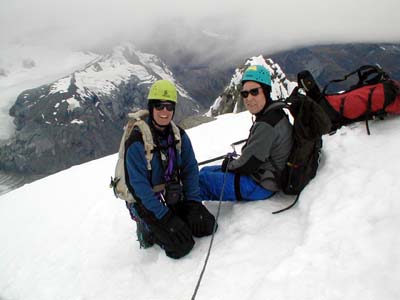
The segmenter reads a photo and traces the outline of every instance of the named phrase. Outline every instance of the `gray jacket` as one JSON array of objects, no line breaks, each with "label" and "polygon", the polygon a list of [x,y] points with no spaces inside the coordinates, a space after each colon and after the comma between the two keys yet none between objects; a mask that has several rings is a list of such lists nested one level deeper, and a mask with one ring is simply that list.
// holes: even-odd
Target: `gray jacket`
[{"label": "gray jacket", "polygon": [[250,134],[246,143],[242,149],[242,155],[236,160],[231,161],[227,170],[244,175],[250,175],[255,181],[268,190],[275,191],[279,191],[275,178],[276,171],[281,171],[284,167],[288,159],[291,150],[293,138],[292,137],[292,127],[286,115],[282,109],[277,109],[273,110],[274,102],[261,113],[257,115],[254,123],[250,130]]}]

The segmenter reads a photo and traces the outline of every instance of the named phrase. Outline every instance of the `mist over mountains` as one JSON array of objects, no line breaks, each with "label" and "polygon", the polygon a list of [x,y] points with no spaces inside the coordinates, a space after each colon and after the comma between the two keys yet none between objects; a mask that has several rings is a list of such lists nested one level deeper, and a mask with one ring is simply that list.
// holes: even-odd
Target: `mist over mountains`
[{"label": "mist over mountains", "polygon": [[[16,130],[11,139],[1,141],[0,152],[0,171],[43,176],[117,151],[127,112],[146,107],[148,87],[157,79],[169,79],[177,84],[180,97],[180,104],[176,116],[177,123],[184,119],[186,124],[192,124],[189,117],[205,113],[213,104],[214,110],[213,115],[234,111],[235,101],[240,100],[238,95],[230,99],[229,90],[237,68],[243,68],[245,63],[250,58],[221,55],[218,51],[223,47],[228,47],[232,37],[205,31],[202,38],[197,35],[198,42],[212,50],[202,56],[196,48],[178,46],[173,37],[162,49],[155,43],[139,50],[134,45],[127,43],[114,47],[110,50],[87,56],[91,60],[74,71],[47,84],[38,86],[20,92],[10,110]],[[400,44],[341,44],[305,47],[277,53],[262,53],[264,61],[269,61],[274,78],[282,78],[281,83],[288,82],[278,88],[283,91],[279,97],[284,97],[290,90],[291,82],[295,81],[297,73],[305,69],[310,70],[321,85],[332,79],[339,78],[363,64],[379,64],[394,78],[400,78]],[[41,66],[39,62],[27,56],[24,64],[32,70]],[[13,75],[7,68],[3,68],[1,79],[5,81]],[[214,100],[226,97],[224,101],[220,102],[216,110]],[[237,111],[244,110],[243,105]]]},{"label": "mist over mountains", "polygon": [[10,114],[14,119],[16,127],[16,133],[10,142],[2,147],[0,153],[0,165],[4,170],[35,174],[50,174],[77,164],[115,152],[119,143],[120,137],[128,112],[146,108],[148,90],[151,84],[158,79],[168,79],[176,84],[179,95],[178,99],[180,103],[176,111],[176,121],[199,112],[200,106],[176,80],[171,71],[157,56],[136,50],[130,43],[122,46],[115,47],[110,53],[99,57],[89,63],[81,69],[51,83],[22,92],[10,110]]},{"label": "mist over mountains", "polygon": [[289,79],[296,80],[297,73],[303,70],[309,70],[314,76],[321,86],[326,85],[330,80],[343,78],[343,76],[363,65],[380,65],[393,78],[400,79],[400,44],[378,43],[369,43],[363,44],[351,43],[349,44],[338,44],[320,45],[309,47],[304,47],[272,54],[269,56],[282,67]]}]

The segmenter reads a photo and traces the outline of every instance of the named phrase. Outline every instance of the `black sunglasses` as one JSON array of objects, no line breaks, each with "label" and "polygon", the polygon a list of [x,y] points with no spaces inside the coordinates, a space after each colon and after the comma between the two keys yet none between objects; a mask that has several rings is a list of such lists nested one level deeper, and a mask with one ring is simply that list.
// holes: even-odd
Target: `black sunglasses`
[{"label": "black sunglasses", "polygon": [[240,91],[240,93],[243,98],[247,98],[249,95],[250,93],[253,96],[257,96],[259,93],[259,89],[263,88],[261,87],[256,87],[258,88],[254,88],[247,91],[245,90]]},{"label": "black sunglasses", "polygon": [[167,110],[168,111],[174,111],[175,107],[175,104],[173,103],[157,102],[154,104],[154,108],[159,111],[162,111],[165,107]]}]

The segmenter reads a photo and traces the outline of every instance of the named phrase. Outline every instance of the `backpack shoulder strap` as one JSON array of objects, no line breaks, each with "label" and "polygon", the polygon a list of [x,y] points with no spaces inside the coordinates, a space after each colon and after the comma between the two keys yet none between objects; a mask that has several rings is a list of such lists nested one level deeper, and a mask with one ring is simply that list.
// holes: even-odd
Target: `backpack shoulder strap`
[{"label": "backpack shoulder strap", "polygon": [[174,136],[174,138],[176,145],[176,150],[179,152],[177,153],[181,153],[181,145],[182,147],[181,138],[181,132],[179,127],[172,121],[171,120],[171,125]]},{"label": "backpack shoulder strap", "polygon": [[147,110],[141,110],[135,113],[128,113],[128,122],[126,126],[123,138],[122,137],[120,148],[122,144],[125,150],[125,143],[132,133],[132,132],[135,127],[138,128],[142,136],[147,164],[147,169],[151,171],[151,162],[153,155],[153,151],[155,146],[151,130],[147,123],[143,120],[150,114]]},{"label": "backpack shoulder strap", "polygon": [[[148,124],[144,120],[150,113],[146,110],[141,110],[134,113],[128,113],[128,122],[124,134],[127,134],[122,139],[125,143],[132,133],[132,132],[135,127],[138,128],[142,136],[147,164],[147,169],[151,171],[151,161],[153,157],[153,152],[156,147],[151,130]],[[179,127],[171,120],[171,125],[176,145],[176,148],[179,153],[181,152],[181,135]]]},{"label": "backpack shoulder strap", "polygon": [[[275,119],[275,123],[277,123],[282,117],[282,115],[286,116],[289,120],[289,122],[293,125],[294,121],[294,117],[291,108],[289,98],[285,99],[287,100],[280,100],[272,102],[265,112],[266,116],[268,116],[267,119],[271,120]],[[274,116],[273,111],[277,112],[282,111],[282,114],[278,114],[274,119]],[[270,124],[274,126],[274,125],[275,124],[271,123]],[[268,112],[272,112],[270,113],[268,115]]]},{"label": "backpack shoulder strap", "polygon": [[[115,170],[115,178],[111,177],[111,181],[110,186],[113,190],[115,196],[128,202],[128,203],[132,203],[136,202],[136,201],[129,189],[129,183],[126,181],[128,180],[125,173],[125,156],[127,148],[127,143],[129,139],[134,132],[134,129],[139,121],[144,122],[141,118],[144,118],[146,115],[145,111],[140,111],[133,114],[128,114],[128,121],[124,128],[124,130],[119,147],[118,158]],[[141,131],[143,138],[143,143],[148,143],[148,139],[143,135],[143,131]],[[146,160],[148,155],[146,150]],[[152,149],[149,146],[148,149]],[[147,167],[149,168],[149,163]]]},{"label": "backpack shoulder strap", "polygon": [[271,103],[268,107],[265,112],[276,110],[284,108],[289,108],[289,106],[286,102],[282,100],[277,100],[279,101],[275,101]]},{"label": "backpack shoulder strap", "polygon": [[[147,163],[147,169],[151,172],[151,161],[153,157],[153,152],[156,147],[153,138],[151,130],[145,119],[150,113],[146,110],[141,110],[137,112],[128,114],[128,122],[124,128],[124,132],[120,144],[117,164],[115,171],[115,178],[111,177],[111,181],[110,186],[113,190],[116,197],[124,200],[129,203],[133,203],[137,202],[130,190],[129,184],[125,172],[125,156],[129,141],[132,135],[139,134],[135,129],[136,127],[141,135],[144,146]],[[176,148],[180,153],[181,149],[181,135],[179,127],[172,122],[171,123],[176,144]],[[161,184],[152,187],[155,193],[162,192],[165,188],[165,184]]]},{"label": "backpack shoulder strap", "polygon": [[378,65],[364,65],[353,71],[347,74],[341,79],[337,79],[329,81],[325,86],[322,93],[324,95],[328,95],[327,91],[329,86],[333,83],[337,83],[345,81],[352,75],[357,74],[358,78],[358,82],[353,86],[349,89],[351,90],[358,87],[369,84],[373,84],[389,79],[388,74]]}]

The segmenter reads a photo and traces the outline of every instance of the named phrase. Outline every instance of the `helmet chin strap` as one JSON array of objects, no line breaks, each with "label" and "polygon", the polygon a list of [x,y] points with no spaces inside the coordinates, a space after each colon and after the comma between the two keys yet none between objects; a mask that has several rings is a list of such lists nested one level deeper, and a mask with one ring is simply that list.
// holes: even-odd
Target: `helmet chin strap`
[{"label": "helmet chin strap", "polygon": [[163,129],[167,128],[170,124],[169,122],[167,125],[161,125],[156,122],[154,118],[152,118],[152,120],[153,124],[161,129]]},{"label": "helmet chin strap", "polygon": [[257,113],[255,115],[257,116],[262,115],[267,108],[272,102],[269,98],[266,98],[266,101],[263,108]]}]

